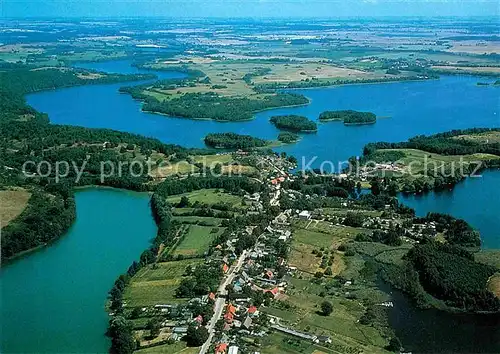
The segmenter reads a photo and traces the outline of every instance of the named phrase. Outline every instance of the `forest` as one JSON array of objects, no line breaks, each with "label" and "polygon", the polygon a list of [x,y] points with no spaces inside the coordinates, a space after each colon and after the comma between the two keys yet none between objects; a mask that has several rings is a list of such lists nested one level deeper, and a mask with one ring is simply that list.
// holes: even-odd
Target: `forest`
[{"label": "forest", "polygon": [[448,132],[427,136],[422,135],[414,137],[405,142],[389,143],[391,142],[379,142],[367,144],[364,148],[363,153],[365,156],[369,156],[379,149],[417,149],[433,153],[445,155],[462,155],[478,153],[487,153],[500,156],[500,143],[496,142],[492,142],[487,144],[468,139],[458,138],[457,136],[478,134],[492,132],[500,132],[500,128],[470,128],[472,129],[454,130]]},{"label": "forest", "polygon": [[273,116],[270,118],[270,122],[280,129],[288,130],[294,132],[313,132],[317,131],[317,124],[306,117],[297,115],[285,115],[281,116]]},{"label": "forest", "polygon": [[417,245],[410,250],[406,257],[418,274],[419,281],[426,292],[439,299],[445,301],[447,305],[467,311],[500,311],[500,300],[486,289],[486,284],[490,276],[495,273],[495,268],[474,261],[473,255],[462,249],[435,242],[430,242],[425,244]]},{"label": "forest", "polygon": [[213,133],[207,135],[204,139],[205,144],[210,147],[214,148],[237,149],[248,149],[265,146],[269,144],[268,141],[247,135],[243,135],[234,133]]},{"label": "forest", "polygon": [[45,90],[82,85],[111,83],[127,81],[134,81],[150,79],[154,79],[156,75],[132,74],[128,75],[116,74],[105,74],[87,70],[74,68],[32,68],[27,65],[12,70],[0,71],[0,81],[3,89],[8,88],[6,91],[16,93],[25,94]]},{"label": "forest", "polygon": [[265,96],[260,99],[252,99],[241,97],[224,97],[212,92],[205,93],[188,93],[168,100],[160,101],[150,98],[146,100],[143,109],[145,111],[164,114],[171,116],[188,118],[211,119],[219,121],[236,121],[251,120],[256,112],[272,108],[308,104],[308,99],[301,95],[286,93],[282,93]]},{"label": "forest", "polygon": [[335,120],[340,120],[344,122],[344,124],[348,125],[371,124],[376,123],[376,114],[369,112],[362,112],[351,110],[339,110],[337,111],[328,111],[322,112],[319,116],[319,121],[325,122]]},{"label": "forest", "polygon": [[292,132],[288,132],[284,131],[286,132],[280,132],[277,139],[281,142],[286,144],[293,143],[297,142],[300,138],[298,134]]}]

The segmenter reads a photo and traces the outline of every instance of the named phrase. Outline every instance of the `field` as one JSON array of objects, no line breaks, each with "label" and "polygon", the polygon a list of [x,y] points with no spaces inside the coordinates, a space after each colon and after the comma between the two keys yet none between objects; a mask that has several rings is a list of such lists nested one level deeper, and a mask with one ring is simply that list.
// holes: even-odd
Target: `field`
[{"label": "field", "polygon": [[196,57],[184,57],[177,60],[153,63],[148,66],[157,69],[186,65],[191,69],[199,70],[205,73],[210,79],[210,84],[197,82],[195,86],[183,87],[173,90],[148,89],[145,93],[153,96],[160,100],[173,98],[183,93],[199,93],[214,92],[222,96],[243,97],[254,99],[259,99],[264,96],[255,92],[249,81],[244,80],[245,75],[251,75],[251,82],[256,84],[275,83],[286,83],[307,80],[361,79],[368,78],[383,78],[385,74],[341,67],[329,64],[321,63],[322,58],[316,58],[316,62],[273,62],[254,60],[244,62],[240,60],[220,59],[211,59]]},{"label": "field", "polygon": [[186,299],[180,299],[175,297],[175,291],[183,278],[187,266],[199,264],[202,261],[198,259],[188,259],[186,260],[167,262],[162,262],[142,268],[132,279],[124,294],[124,301],[128,307],[140,307],[161,304],[181,303],[186,301]]},{"label": "field", "polygon": [[0,227],[3,227],[9,224],[9,222],[16,218],[19,214],[20,215],[27,205],[31,195],[29,192],[23,189],[18,189],[14,190],[8,190],[0,191]]},{"label": "field", "polygon": [[[298,270],[309,274],[314,274],[319,271],[323,272],[329,267],[333,276],[337,275],[346,269],[345,262],[341,252],[335,250],[344,242],[352,239],[359,233],[364,231],[364,229],[341,226],[334,226],[327,222],[313,220],[311,223],[302,221],[295,222],[290,256],[289,261],[290,265],[297,267]],[[322,257],[329,254],[328,258],[329,262],[326,267],[320,267],[322,262]]]},{"label": "field", "polygon": [[172,344],[166,344],[138,350],[133,353],[140,354],[195,354],[199,352],[199,347],[186,347],[186,343],[182,341],[179,341]]},{"label": "field", "polygon": [[403,165],[404,165],[402,172],[414,176],[422,173],[430,168],[440,171],[444,168],[449,167],[459,168],[462,163],[466,165],[473,162],[490,160],[493,159],[499,159],[500,157],[492,154],[485,154],[455,155],[440,155],[435,153],[431,153],[420,150],[412,149],[389,149],[381,151],[399,151],[404,153],[405,157],[397,161]]},{"label": "field", "polygon": [[202,255],[208,250],[211,243],[214,239],[224,231],[224,228],[218,228],[196,225],[189,225],[188,228],[187,233],[179,244],[175,248],[172,253],[174,255],[182,255],[187,256],[198,255]]},{"label": "field", "polygon": [[[360,350],[371,353],[386,352],[380,348],[385,346],[386,340],[379,330],[373,327],[361,324],[357,321],[365,313],[365,308],[357,298],[370,298],[372,302],[383,301],[385,297],[375,289],[364,285],[353,285],[347,289],[343,290],[339,288],[340,294],[323,295],[326,287],[314,283],[309,279],[292,278],[287,293],[286,299],[282,300],[284,305],[275,304],[271,307],[265,309],[266,313],[282,318],[281,324],[298,330],[316,334],[329,336],[334,342],[328,346],[331,349],[314,347],[303,341],[293,344],[291,348],[283,348],[284,352],[303,352],[295,347],[300,346],[305,346],[309,348],[302,348],[307,352],[311,353],[315,350],[334,350],[331,352],[356,352]],[[282,342],[284,337],[291,339],[292,343],[298,341],[282,334],[275,334],[281,337],[279,342],[273,340],[274,335],[269,338],[269,348],[262,351],[271,353],[273,349],[277,351],[276,346],[287,346],[291,343]],[[328,316],[319,315],[320,304],[326,300],[333,304],[334,311]],[[348,299],[342,294],[347,290],[357,295],[355,299]],[[359,263],[353,263],[357,268]]]},{"label": "field", "polygon": [[451,66],[432,66],[432,69],[435,69],[452,73],[463,73],[480,74],[491,73],[496,74],[500,76],[500,67],[473,67]]},{"label": "field", "polygon": [[216,189],[204,189],[178,195],[171,196],[166,199],[172,204],[177,204],[182,199],[180,198],[184,196],[188,197],[191,203],[197,202],[207,204],[225,203],[233,207],[242,207],[242,198],[225,192],[220,191]]},{"label": "field", "polygon": [[463,139],[483,144],[489,144],[500,143],[500,131],[492,131],[490,132],[486,132],[477,134],[465,135],[460,135],[453,138],[458,140]]}]

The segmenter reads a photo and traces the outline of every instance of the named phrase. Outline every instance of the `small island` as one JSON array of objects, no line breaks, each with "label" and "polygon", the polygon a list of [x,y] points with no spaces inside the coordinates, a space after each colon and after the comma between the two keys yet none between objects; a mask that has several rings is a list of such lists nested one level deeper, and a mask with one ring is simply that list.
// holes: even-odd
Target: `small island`
[{"label": "small island", "polygon": [[321,122],[334,121],[339,120],[343,121],[345,125],[355,125],[374,124],[376,121],[376,114],[369,112],[362,112],[351,110],[340,110],[336,111],[325,111],[320,114],[319,119]]},{"label": "small island", "polygon": [[261,147],[269,145],[269,142],[265,140],[247,135],[243,135],[234,133],[212,133],[207,135],[204,139],[206,145],[213,148],[240,149],[245,149]]},{"label": "small island", "polygon": [[281,132],[278,136],[278,141],[279,141],[286,144],[294,143],[298,141],[299,139],[299,135],[295,133],[291,132]]},{"label": "small island", "polygon": [[306,117],[297,115],[283,115],[281,116],[274,116],[270,118],[271,123],[273,123],[277,128],[287,130],[294,132],[317,132],[317,124]]}]

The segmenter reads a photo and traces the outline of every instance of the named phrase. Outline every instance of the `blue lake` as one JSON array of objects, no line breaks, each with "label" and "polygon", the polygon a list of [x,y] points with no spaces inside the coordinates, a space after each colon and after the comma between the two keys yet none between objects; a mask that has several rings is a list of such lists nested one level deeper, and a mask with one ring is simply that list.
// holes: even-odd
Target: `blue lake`
[{"label": "blue lake", "polygon": [[107,353],[111,343],[105,335],[109,319],[105,310],[107,295],[118,275],[126,271],[133,260],[138,259],[142,251],[147,248],[156,233],[156,226],[151,215],[148,194],[101,188],[76,191],[77,220],[68,233],[49,246],[3,267],[0,272],[1,299],[0,303],[1,325],[1,353]]},{"label": "blue lake", "polygon": [[[302,139],[296,144],[285,146],[280,149],[296,156],[300,161],[305,158],[306,164],[315,157],[313,166],[318,167],[322,161],[333,161],[335,166],[340,161],[344,161],[351,156],[361,154],[364,144],[375,141],[402,141],[419,134],[430,134],[455,129],[500,126],[500,110],[499,103],[500,87],[488,86],[477,86],[478,78],[457,76],[448,76],[439,80],[374,84],[351,85],[292,91],[306,95],[312,102],[306,106],[270,110],[258,113],[253,121],[224,123],[206,120],[193,120],[141,112],[141,103],[132,99],[128,94],[118,94],[118,88],[125,85],[134,85],[138,83],[127,83],[108,85],[91,85],[38,93],[26,96],[28,103],[40,111],[48,113],[52,123],[115,129],[155,137],[166,143],[173,143],[188,147],[204,147],[203,139],[206,134],[216,132],[234,132],[269,139],[276,139],[279,132],[268,120],[272,115],[285,114],[300,114],[316,120],[321,112],[326,110],[349,109],[375,112],[380,118],[375,125],[355,126],[345,126],[340,122],[321,123],[316,134],[302,134]],[[151,71],[139,70],[126,61],[83,64],[78,66],[109,72],[134,73],[147,73]],[[185,74],[171,72],[154,72],[162,78],[179,78]]]}]

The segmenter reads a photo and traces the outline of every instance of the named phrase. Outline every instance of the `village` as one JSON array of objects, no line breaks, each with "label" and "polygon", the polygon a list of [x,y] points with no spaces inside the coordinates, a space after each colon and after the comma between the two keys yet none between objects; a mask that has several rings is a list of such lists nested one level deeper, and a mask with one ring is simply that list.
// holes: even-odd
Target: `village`
[{"label": "village", "polygon": [[[343,348],[350,352],[362,352],[374,347],[372,343],[354,342],[342,340],[341,346],[334,330],[296,326],[300,321],[295,315],[289,316],[287,308],[298,311],[297,305],[290,305],[290,301],[297,292],[298,284],[312,283],[319,290],[333,287],[330,293],[335,301],[359,303],[357,313],[368,311],[366,303],[359,302],[356,293],[367,291],[359,278],[359,269],[354,273],[350,271],[350,255],[365,252],[364,248],[377,250],[381,252],[388,250],[402,251],[401,255],[425,236],[438,237],[437,224],[432,221],[414,220],[396,213],[391,205],[387,204],[378,210],[362,207],[358,201],[350,199],[336,199],[335,207],[285,209],[281,202],[300,206],[303,201],[310,201],[321,197],[301,192],[290,187],[294,181],[308,179],[285,171],[290,165],[283,162],[283,158],[274,154],[270,156],[259,157],[261,175],[266,186],[263,192],[247,193],[242,198],[245,215],[259,216],[273,208],[277,213],[263,229],[252,225],[242,226],[231,233],[225,242],[214,245],[209,255],[191,266],[187,274],[195,274],[199,267],[220,267],[221,275],[218,287],[200,296],[193,297],[184,303],[157,303],[134,310],[137,316],[161,318],[154,326],[149,323],[136,333],[139,348],[144,349],[184,342],[190,331],[206,329],[207,338],[200,336],[199,346],[192,352],[221,354],[254,353],[266,352],[263,343],[277,335],[299,341],[294,344],[307,343],[328,352],[328,348]],[[388,309],[394,305],[390,299],[377,293],[377,303],[370,305]],[[388,334],[380,330],[376,337],[379,342],[388,340]],[[242,248],[240,240],[253,237],[253,241]],[[343,180],[338,175],[329,177],[333,181]],[[360,327],[361,315],[352,325]],[[394,240],[389,237],[395,229],[398,235]],[[319,309],[320,317],[327,317]],[[324,297],[324,291],[319,291],[320,297]]]}]

